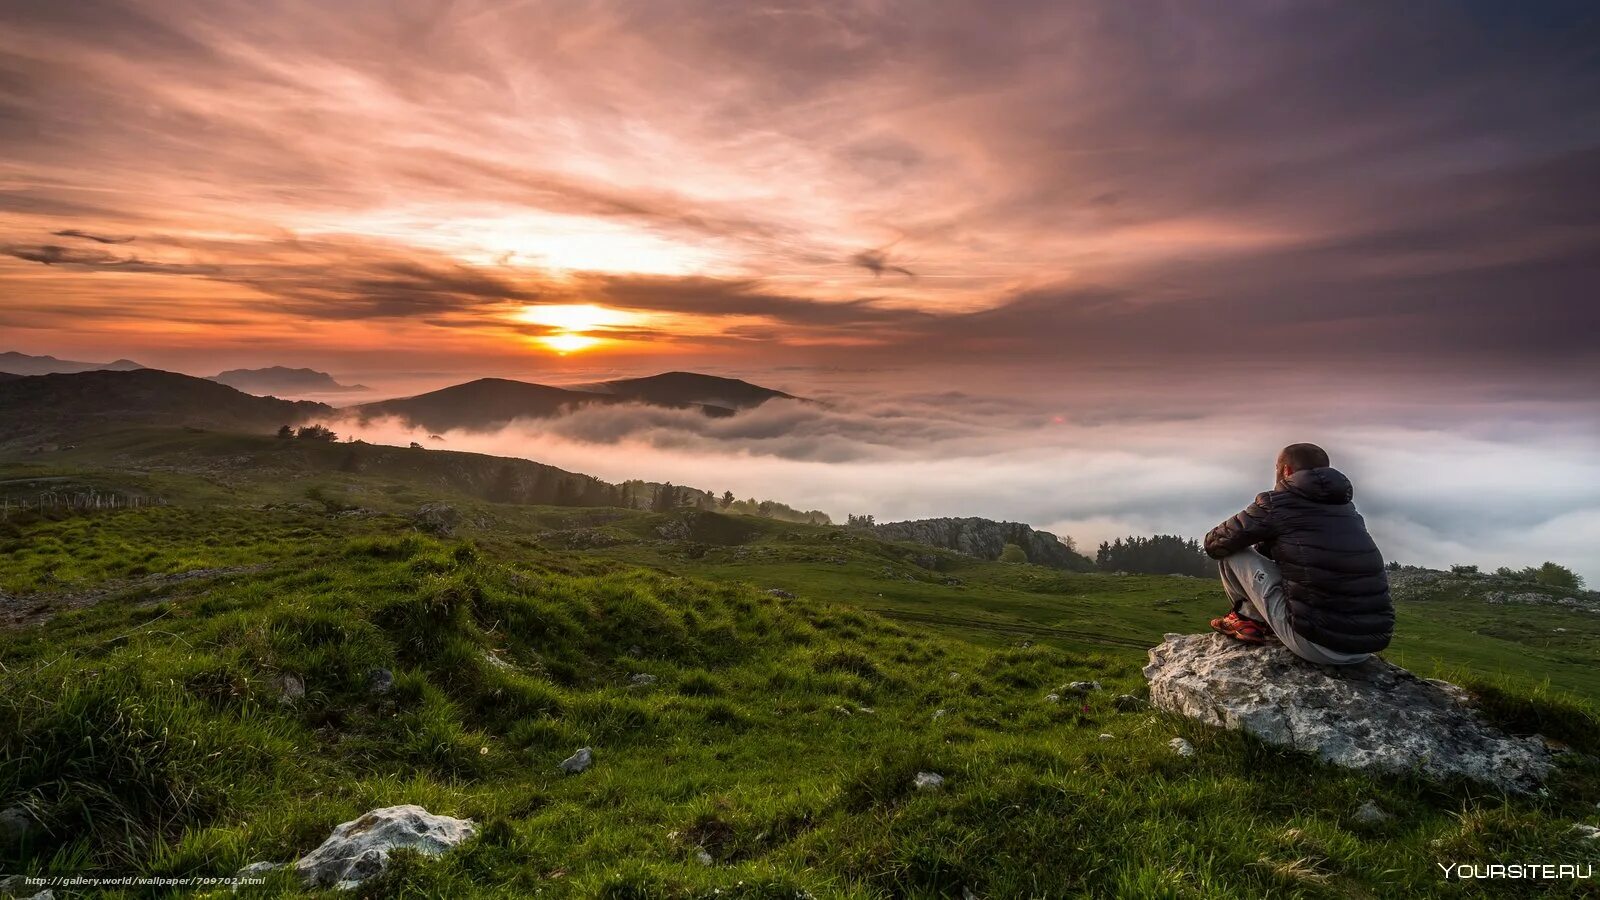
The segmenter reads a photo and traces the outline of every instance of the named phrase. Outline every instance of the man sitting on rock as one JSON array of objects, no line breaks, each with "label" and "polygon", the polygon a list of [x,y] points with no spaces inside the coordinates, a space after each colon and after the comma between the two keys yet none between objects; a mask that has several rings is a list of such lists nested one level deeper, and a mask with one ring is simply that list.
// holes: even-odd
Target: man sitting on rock
[{"label": "man sitting on rock", "polygon": [[1222,582],[1234,608],[1227,616],[1211,621],[1213,629],[1244,642],[1261,644],[1274,636],[1301,658],[1320,665],[1358,664],[1390,644],[1395,620],[1383,559],[1352,502],[1353,488],[1347,477],[1329,465],[1328,453],[1314,444],[1297,443],[1284,448],[1277,458],[1274,490],[1259,494],[1247,508],[1210,531],[1203,542],[1206,554],[1220,561]]}]

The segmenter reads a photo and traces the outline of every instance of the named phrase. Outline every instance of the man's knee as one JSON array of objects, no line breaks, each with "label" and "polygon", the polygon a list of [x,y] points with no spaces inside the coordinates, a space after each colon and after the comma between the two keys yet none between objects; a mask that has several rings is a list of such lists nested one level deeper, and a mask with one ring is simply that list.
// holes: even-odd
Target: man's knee
[{"label": "man's knee", "polygon": [[1256,572],[1260,570],[1260,565],[1266,559],[1252,549],[1247,549],[1231,554],[1218,560],[1219,568],[1225,578],[1231,575],[1243,582],[1248,583]]}]

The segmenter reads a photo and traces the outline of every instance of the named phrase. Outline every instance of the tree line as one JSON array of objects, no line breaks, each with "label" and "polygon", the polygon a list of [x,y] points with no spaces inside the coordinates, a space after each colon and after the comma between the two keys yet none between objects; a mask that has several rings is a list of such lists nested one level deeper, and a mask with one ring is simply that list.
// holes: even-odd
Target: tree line
[{"label": "tree line", "polygon": [[1216,563],[1205,554],[1197,540],[1174,535],[1159,534],[1150,537],[1130,536],[1099,544],[1095,559],[1096,564],[1101,570],[1144,574],[1174,574],[1204,577],[1216,574]]}]

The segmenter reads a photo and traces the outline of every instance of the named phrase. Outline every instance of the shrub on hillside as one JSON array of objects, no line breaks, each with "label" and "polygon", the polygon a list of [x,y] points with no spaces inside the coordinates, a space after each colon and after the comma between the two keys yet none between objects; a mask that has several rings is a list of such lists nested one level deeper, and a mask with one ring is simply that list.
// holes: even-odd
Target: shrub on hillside
[{"label": "shrub on hillside", "polygon": [[1548,561],[1537,567],[1530,566],[1519,570],[1504,566],[1499,567],[1494,573],[1498,576],[1565,590],[1583,590],[1585,586],[1584,579],[1567,567]]}]

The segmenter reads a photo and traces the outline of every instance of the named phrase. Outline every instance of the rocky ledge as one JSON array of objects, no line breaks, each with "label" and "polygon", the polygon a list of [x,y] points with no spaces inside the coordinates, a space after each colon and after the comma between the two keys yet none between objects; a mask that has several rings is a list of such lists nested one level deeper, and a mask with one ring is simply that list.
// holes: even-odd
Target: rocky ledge
[{"label": "rocky ledge", "polygon": [[1465,777],[1511,792],[1528,792],[1538,787],[1554,766],[1554,753],[1541,738],[1511,736],[1483,721],[1471,707],[1465,692],[1451,684],[1422,678],[1378,658],[1352,667],[1323,667],[1307,663],[1279,644],[1252,647],[1215,634],[1188,635],[1168,634],[1162,644],[1150,650],[1145,673],[1153,706],[1215,726],[1246,731],[1266,742],[1307,752],[1335,765],[1388,772],[1414,772],[1433,778]]},{"label": "rocky ledge", "polygon": [[883,540],[911,542],[951,550],[966,555],[988,560],[997,560],[1008,543],[1022,547],[1030,563],[1071,570],[1092,569],[1091,561],[1077,553],[1070,539],[1064,540],[1053,534],[1036,530],[1025,524],[974,518],[938,518],[878,524],[872,527],[873,534]]}]

